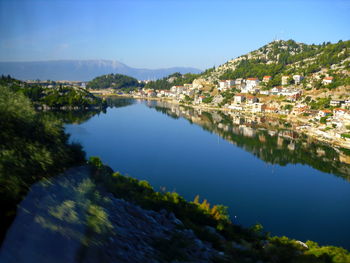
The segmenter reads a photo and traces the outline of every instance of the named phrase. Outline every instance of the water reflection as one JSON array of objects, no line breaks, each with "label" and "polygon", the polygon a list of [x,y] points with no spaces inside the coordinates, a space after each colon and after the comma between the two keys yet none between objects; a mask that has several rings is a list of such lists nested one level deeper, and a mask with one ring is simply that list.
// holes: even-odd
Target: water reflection
[{"label": "water reflection", "polygon": [[243,115],[238,112],[234,112],[212,111],[183,106],[163,101],[145,101],[146,105],[173,118],[185,118],[190,122],[199,125],[204,129],[210,132],[216,133],[229,142],[242,148],[268,163],[284,166],[288,164],[305,164],[321,171],[339,176],[350,181],[350,151],[346,149],[338,149],[322,143],[292,129],[293,127],[282,119],[269,118],[265,116],[249,115],[251,116]]}]

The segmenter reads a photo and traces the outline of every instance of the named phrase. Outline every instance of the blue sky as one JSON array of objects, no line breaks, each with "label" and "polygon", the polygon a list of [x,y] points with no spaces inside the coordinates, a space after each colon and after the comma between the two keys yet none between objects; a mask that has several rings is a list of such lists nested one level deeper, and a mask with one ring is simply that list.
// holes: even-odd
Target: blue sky
[{"label": "blue sky", "polygon": [[0,0],[0,61],[25,61],[61,59],[115,59],[132,67],[153,68],[180,66],[190,66],[202,69],[221,64],[228,60],[258,48],[276,38],[283,39],[293,39],[299,42],[309,43],[336,42],[340,39],[350,40],[350,0],[267,0],[244,0],[238,1],[230,0],[117,0],[113,1],[47,0]]}]

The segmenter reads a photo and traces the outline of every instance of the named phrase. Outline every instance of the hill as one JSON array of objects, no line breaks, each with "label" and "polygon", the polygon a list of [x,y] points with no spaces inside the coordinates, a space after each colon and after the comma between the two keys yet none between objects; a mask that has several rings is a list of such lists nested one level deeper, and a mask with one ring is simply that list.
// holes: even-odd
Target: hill
[{"label": "hill", "polygon": [[261,79],[265,76],[272,76],[271,85],[280,85],[282,75],[288,75],[299,74],[303,76],[307,76],[318,72],[323,73],[328,70],[330,75],[342,75],[345,71],[349,72],[350,68],[350,41],[340,41],[337,43],[324,43],[317,45],[313,44],[309,45],[302,43],[298,43],[293,40],[283,41],[285,40],[278,40],[270,43],[258,49],[231,60],[210,71],[202,76],[204,80],[211,82],[215,82],[219,80],[226,79],[248,78],[255,77]]},{"label": "hill", "polygon": [[9,76],[1,76],[0,81],[0,86],[8,87],[11,91],[23,94],[30,99],[36,109],[74,110],[91,109],[100,109],[106,106],[105,102],[102,99],[95,96],[86,90],[80,87],[58,84],[53,82],[54,85],[42,86],[36,83],[30,84],[14,79]]},{"label": "hill", "polygon": [[6,75],[10,75],[18,79],[24,80],[35,79],[47,80],[48,79],[53,80],[88,81],[97,76],[113,73],[117,73],[127,75],[141,80],[161,78],[175,72],[188,73],[198,73],[202,71],[196,68],[184,67],[178,67],[155,69],[151,69],[133,68],[114,60],[59,60],[57,61],[44,61],[22,62],[0,62],[0,74]]},{"label": "hill", "polygon": [[104,75],[97,77],[92,80],[87,84],[87,88],[92,89],[106,89],[108,88],[119,89],[132,88],[139,87],[142,85],[135,78],[120,74],[107,74],[109,75]]}]

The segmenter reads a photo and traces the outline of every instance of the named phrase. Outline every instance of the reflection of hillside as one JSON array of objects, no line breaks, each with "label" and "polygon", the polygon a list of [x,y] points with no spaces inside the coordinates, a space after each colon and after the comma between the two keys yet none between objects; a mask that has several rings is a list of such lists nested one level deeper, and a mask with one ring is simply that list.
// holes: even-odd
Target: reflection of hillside
[{"label": "reflection of hillside", "polygon": [[135,103],[135,101],[134,99],[126,98],[121,98],[115,97],[117,98],[110,97],[108,97],[104,100],[107,102],[107,106],[111,108],[116,108],[129,106]]},{"label": "reflection of hillside", "polygon": [[61,121],[66,124],[80,124],[86,121],[96,115],[102,112],[101,110],[89,110],[85,111],[51,111],[43,112],[44,115],[52,117]]},{"label": "reflection of hillside", "polygon": [[210,112],[159,101],[157,102],[147,103],[148,106],[172,117],[177,118],[182,117],[202,127],[207,131],[216,133],[229,142],[242,148],[250,152],[262,160],[272,164],[278,164],[283,166],[289,164],[305,164],[324,172],[334,174],[350,180],[350,157],[338,150],[307,137],[294,131],[286,129],[283,121],[272,119],[266,117],[248,116],[244,116],[238,113],[214,111]]},{"label": "reflection of hillside", "polygon": [[[66,124],[80,124],[88,120],[97,114],[104,113],[106,112],[105,108],[104,110],[95,110],[73,111],[51,111],[43,112],[44,115],[53,117],[60,120],[61,121]],[[135,99],[119,98],[106,98],[107,106],[110,108],[114,108],[125,107],[131,105],[135,103]]]}]

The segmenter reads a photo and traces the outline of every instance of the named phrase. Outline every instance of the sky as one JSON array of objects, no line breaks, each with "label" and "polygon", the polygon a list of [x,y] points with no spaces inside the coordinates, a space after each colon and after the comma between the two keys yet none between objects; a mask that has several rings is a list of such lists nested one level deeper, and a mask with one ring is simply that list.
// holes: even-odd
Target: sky
[{"label": "sky", "polygon": [[350,39],[350,0],[344,0],[208,0],[104,0],[0,0],[0,61],[32,61],[74,59],[106,59],[117,60],[130,66],[141,68],[160,68],[178,66],[185,66],[203,69],[219,65],[231,59],[256,49],[276,39],[290,39],[309,44]]}]

